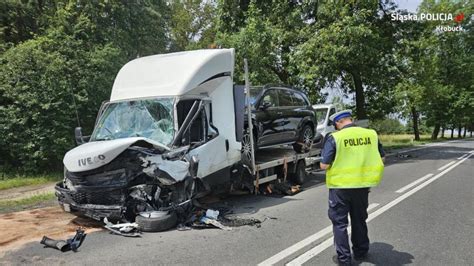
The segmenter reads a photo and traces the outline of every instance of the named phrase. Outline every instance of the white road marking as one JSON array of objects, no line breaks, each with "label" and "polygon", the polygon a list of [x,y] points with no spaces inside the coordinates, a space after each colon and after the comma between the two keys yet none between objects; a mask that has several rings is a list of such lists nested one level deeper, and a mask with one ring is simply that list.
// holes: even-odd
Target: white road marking
[{"label": "white road marking", "polygon": [[439,168],[438,170],[441,171],[445,169],[456,162],[457,161],[451,161],[451,162]]},{"label": "white road marking", "polygon": [[[381,214],[385,212],[407,198],[436,180],[450,171],[459,165],[473,155],[474,155],[474,151],[471,151],[469,155],[464,159],[457,162],[451,166],[435,176],[397,198],[369,215],[367,222],[372,220]],[[301,265],[316,256],[329,247],[330,247],[333,242],[333,237],[331,237],[313,248],[304,253],[300,256],[291,261],[287,265]],[[352,232],[350,226],[348,228],[348,233]]]},{"label": "white road marking", "polygon": [[470,154],[466,154],[462,155],[462,156],[457,158],[457,160],[460,160],[469,155]]},{"label": "white road marking", "polygon": [[330,233],[332,233],[332,225],[330,225],[320,231],[285,249],[264,261],[258,264],[259,266],[268,265],[273,265],[299,250],[312,243],[324,236]]},{"label": "white road marking", "polygon": [[[273,265],[292,254],[310,244],[314,242],[332,232],[332,225],[330,225],[320,231],[285,249],[264,261],[258,264],[259,266],[268,265]],[[372,203],[368,205],[367,212],[379,206],[379,203]]]},{"label": "white road marking", "polygon": [[367,211],[369,211],[377,207],[378,205],[379,207],[379,203],[373,203],[369,204],[369,205],[367,209]]},{"label": "white road marking", "polygon": [[422,177],[407,185],[396,191],[396,193],[402,193],[414,186],[433,176],[434,175],[430,173]]}]

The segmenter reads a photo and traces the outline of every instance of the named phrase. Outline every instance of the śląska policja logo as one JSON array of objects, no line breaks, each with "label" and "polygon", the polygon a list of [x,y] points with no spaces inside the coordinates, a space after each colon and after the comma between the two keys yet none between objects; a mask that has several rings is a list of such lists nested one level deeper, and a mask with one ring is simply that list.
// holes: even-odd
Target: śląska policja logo
[{"label": "\u015bl\u0105ska policja logo", "polygon": [[460,24],[464,19],[464,13],[460,13],[454,16],[452,13],[429,13],[411,14],[407,14],[391,13],[391,21],[402,21],[400,22],[409,21],[440,21],[445,22],[454,21],[459,25],[453,26],[438,25],[435,30],[435,31],[439,32],[444,31],[450,32],[454,32],[465,31]]}]

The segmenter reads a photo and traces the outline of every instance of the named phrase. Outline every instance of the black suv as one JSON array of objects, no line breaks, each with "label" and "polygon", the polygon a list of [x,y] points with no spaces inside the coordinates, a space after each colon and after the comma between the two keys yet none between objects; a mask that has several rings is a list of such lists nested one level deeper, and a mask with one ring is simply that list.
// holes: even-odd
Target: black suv
[{"label": "black suv", "polygon": [[[306,95],[302,92],[288,87],[280,86],[271,86],[267,85],[262,87],[250,87],[250,102],[252,106],[252,119],[253,125],[255,150],[264,147],[281,144],[293,144],[295,151],[300,152],[308,151],[311,147],[316,132],[315,129],[317,122],[315,113]],[[245,116],[245,131],[242,142],[242,153],[244,160],[250,158],[250,137],[247,124],[247,116]]]}]

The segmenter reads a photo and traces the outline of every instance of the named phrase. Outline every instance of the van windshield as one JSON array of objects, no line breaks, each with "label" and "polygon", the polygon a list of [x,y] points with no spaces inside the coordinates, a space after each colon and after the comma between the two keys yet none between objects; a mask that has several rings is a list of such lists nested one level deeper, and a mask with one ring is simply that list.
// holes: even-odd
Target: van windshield
[{"label": "van windshield", "polygon": [[159,98],[153,99],[135,100],[111,103],[106,106],[91,137],[91,141],[110,140],[131,137],[145,137],[165,145],[170,144],[174,136],[173,103],[173,98]]},{"label": "van windshield", "polygon": [[316,117],[318,121],[317,120],[318,125],[320,125],[324,124],[328,110],[328,108],[317,108],[316,110],[315,108]]}]

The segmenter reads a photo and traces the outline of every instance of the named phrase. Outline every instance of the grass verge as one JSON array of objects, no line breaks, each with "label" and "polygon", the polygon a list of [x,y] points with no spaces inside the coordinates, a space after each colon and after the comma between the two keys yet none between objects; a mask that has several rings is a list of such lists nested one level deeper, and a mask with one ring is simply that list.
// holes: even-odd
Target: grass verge
[{"label": "grass verge", "polygon": [[51,206],[56,203],[56,197],[54,192],[46,192],[48,193],[43,193],[31,196],[31,197],[14,200],[0,200],[0,213],[15,211],[20,211],[20,210],[37,208]]},{"label": "grass verge", "polygon": [[18,187],[44,184],[58,181],[62,178],[60,174],[50,174],[33,176],[21,175],[11,175],[3,173],[0,176],[0,190],[3,190]]},{"label": "grass verge", "polygon": [[[444,141],[451,140],[455,139],[442,138],[438,138],[437,140],[432,140],[430,135],[420,135],[420,141],[415,141],[413,135],[409,134],[399,134],[397,135],[379,135],[379,139],[383,146],[385,150],[392,150],[404,148],[431,143]],[[464,138],[465,140],[470,138]]]}]

